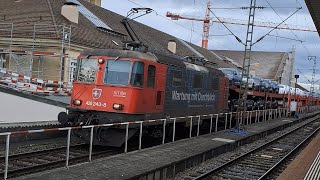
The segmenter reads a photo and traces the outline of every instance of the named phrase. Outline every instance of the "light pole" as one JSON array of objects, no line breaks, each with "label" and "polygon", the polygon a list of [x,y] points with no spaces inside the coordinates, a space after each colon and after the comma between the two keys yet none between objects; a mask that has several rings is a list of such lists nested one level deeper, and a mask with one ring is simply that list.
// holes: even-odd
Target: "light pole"
[{"label": "light pole", "polygon": [[295,100],[296,102],[297,95],[296,90],[297,92],[297,80],[299,77],[299,75],[294,75],[295,79]]},{"label": "light pole", "polygon": [[297,80],[299,77],[299,75],[294,75],[295,80],[295,84],[294,88],[295,86],[295,91],[294,102],[291,103],[291,114],[294,118],[296,114],[297,104],[297,100],[296,102],[297,96],[297,91],[296,93],[297,89]]}]

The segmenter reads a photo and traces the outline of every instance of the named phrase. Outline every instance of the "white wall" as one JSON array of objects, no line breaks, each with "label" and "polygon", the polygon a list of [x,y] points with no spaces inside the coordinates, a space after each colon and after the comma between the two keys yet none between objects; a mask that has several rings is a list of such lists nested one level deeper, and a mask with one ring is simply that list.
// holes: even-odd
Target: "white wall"
[{"label": "white wall", "polygon": [[64,111],[65,111],[65,109],[60,107],[55,106],[21,97],[8,94],[1,92],[0,93],[0,123],[11,123],[37,121],[48,121],[57,120],[57,116],[59,112]]}]

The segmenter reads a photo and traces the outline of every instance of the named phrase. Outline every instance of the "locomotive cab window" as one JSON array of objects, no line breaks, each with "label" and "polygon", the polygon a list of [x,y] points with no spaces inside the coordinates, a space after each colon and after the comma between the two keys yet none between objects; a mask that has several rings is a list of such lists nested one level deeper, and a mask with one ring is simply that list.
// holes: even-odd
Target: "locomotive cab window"
[{"label": "locomotive cab window", "polygon": [[106,64],[105,71],[104,83],[110,84],[113,85],[128,85],[129,81],[129,77],[130,73],[131,62],[127,60],[115,60],[109,59]]},{"label": "locomotive cab window", "polygon": [[193,88],[202,88],[202,86],[203,76],[200,74],[195,74],[193,78]]},{"label": "locomotive cab window", "polygon": [[183,86],[182,85],[182,72],[180,71],[173,70],[172,73],[172,86],[179,87]]},{"label": "locomotive cab window", "polygon": [[77,81],[85,83],[91,83],[95,82],[97,69],[98,69],[98,60],[95,58],[91,58],[87,59],[80,59],[80,60],[77,67]]},{"label": "locomotive cab window", "polygon": [[144,63],[142,62],[137,61],[135,62],[134,63],[132,68],[131,79],[131,84],[132,86],[141,87],[143,86],[144,78]]},{"label": "locomotive cab window", "polygon": [[156,70],[155,66],[151,65],[149,65],[148,68],[148,74],[147,87],[152,87],[152,89],[155,85],[155,78]]}]

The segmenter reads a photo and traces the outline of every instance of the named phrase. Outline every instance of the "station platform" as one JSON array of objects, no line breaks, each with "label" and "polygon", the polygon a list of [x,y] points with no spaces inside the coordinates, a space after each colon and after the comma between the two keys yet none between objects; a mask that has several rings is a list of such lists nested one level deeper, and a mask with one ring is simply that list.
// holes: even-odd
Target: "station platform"
[{"label": "station platform", "polygon": [[320,132],[307,146],[290,164],[279,176],[276,180],[298,179],[313,180],[320,179]]},{"label": "station platform", "polygon": [[0,87],[0,92],[16,96],[40,102],[55,106],[64,108],[65,106],[69,105],[70,100],[70,96],[62,96],[52,95],[42,96],[33,94],[25,93],[1,86]]},{"label": "station platform", "polygon": [[244,144],[252,142],[260,138],[272,133],[283,129],[306,119],[306,116],[316,118],[320,117],[319,112],[313,112],[297,119],[289,118],[278,119],[252,124],[245,127],[246,133],[241,135],[231,134],[229,130],[221,131],[214,133],[177,141],[141,150],[99,159],[94,160],[90,163],[85,163],[72,166],[68,168],[60,168],[17,178],[15,179],[28,179],[32,180],[39,179],[53,180],[60,179],[91,179],[89,180],[98,179],[166,179],[172,177],[176,174],[196,165],[219,154],[230,151]]},{"label": "station platform", "polygon": [[0,122],[0,131],[7,131],[6,128],[25,127],[35,127],[39,126],[47,127],[48,124],[56,125],[58,124],[57,117],[58,113],[66,110],[65,107],[68,106],[70,100],[70,96],[42,96],[30,94],[25,94],[25,93],[6,88],[0,87],[0,97],[1,101],[0,106],[1,111]]}]

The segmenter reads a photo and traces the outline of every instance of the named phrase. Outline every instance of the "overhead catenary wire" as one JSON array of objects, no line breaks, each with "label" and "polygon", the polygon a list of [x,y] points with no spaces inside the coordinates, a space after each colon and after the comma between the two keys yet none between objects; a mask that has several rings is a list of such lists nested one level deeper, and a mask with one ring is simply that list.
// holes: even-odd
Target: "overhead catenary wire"
[{"label": "overhead catenary wire", "polygon": [[298,73],[299,71],[300,73],[307,81],[311,83],[311,81],[298,69],[297,68]]},{"label": "overhead catenary wire", "polygon": [[[249,14],[247,13],[242,13],[238,11],[236,11],[236,9],[225,9],[230,11],[233,12],[246,16]],[[206,6],[206,3],[202,2],[204,1],[198,0],[194,0],[196,1],[200,4],[203,4],[201,5]],[[215,6],[219,6],[217,3]],[[220,7],[224,8],[221,6],[220,6]],[[238,9],[240,8],[236,8]]]},{"label": "overhead catenary wire", "polygon": [[[264,18],[264,20],[266,20],[269,24],[270,22],[268,19],[260,9],[258,10]],[[276,37],[276,41],[275,46],[276,48],[278,41],[277,42],[278,38]],[[276,30],[276,34],[279,36],[278,30],[277,32]]]},{"label": "overhead catenary wire", "polygon": [[[172,21],[164,16],[163,16],[160,14],[155,10],[154,9],[154,13],[158,16],[162,17],[168,20],[169,20],[175,24],[188,30],[193,31],[196,33],[197,32],[192,29],[185,26],[174,21]],[[136,5],[142,7],[146,7],[142,5],[137,3],[132,0],[127,0],[130,2]]]},{"label": "overhead catenary wire", "polygon": [[273,31],[282,24],[296,13],[301,9],[303,9],[301,7],[299,8],[293,13],[281,22],[275,27],[270,30],[270,31],[260,38],[255,42],[251,45],[254,45],[262,40]]},{"label": "overhead catenary wire", "polygon": [[[196,29],[192,28],[186,26],[176,22],[162,15],[157,11],[154,11],[154,13],[156,16],[160,16],[160,17],[170,21],[179,26],[183,28],[188,30],[188,31],[192,32],[198,36],[202,36],[202,34],[200,31],[196,31]],[[225,45],[214,39],[211,38],[215,36],[214,34],[213,36],[209,36],[209,39],[215,43],[220,45],[228,49],[230,49],[229,48],[225,46]],[[196,3],[204,6],[207,5],[199,0],[194,0],[193,4],[197,5],[196,4]],[[130,2],[141,7],[145,7],[144,6],[138,3],[133,0],[127,0]],[[234,33],[232,33],[234,37],[238,37],[239,39],[236,38],[239,43],[243,44],[240,38]],[[240,14],[245,14],[240,12],[234,9],[229,9],[229,11],[234,12],[236,12]],[[294,8],[292,7],[273,7],[273,9],[276,8]],[[307,47],[300,41],[303,47],[308,51]],[[229,26],[227,29],[229,29],[228,31],[230,30]],[[201,7],[197,7],[198,9]],[[258,18],[256,19],[260,19],[262,18]],[[259,49],[261,48],[255,47]],[[196,7],[192,8],[195,9],[195,8]],[[225,26],[224,23],[223,26]],[[299,39],[298,36],[297,39]],[[218,6],[220,5],[215,5]],[[212,14],[212,9],[211,12]]]},{"label": "overhead catenary wire", "polygon": [[[306,11],[308,13],[303,13],[305,20],[305,22],[307,22],[307,18],[306,14],[310,13],[307,11]],[[310,53],[307,48],[304,44],[302,44],[306,50],[310,57]],[[298,6],[301,6],[301,3],[297,0],[296,1],[296,3],[300,5]],[[313,45],[316,45],[314,46],[318,45],[318,43]],[[305,37],[305,39],[306,39],[306,38]]]},{"label": "overhead catenary wire", "polygon": [[232,36],[232,34],[211,34],[213,35],[209,35],[212,36]]},{"label": "overhead catenary wire", "polygon": [[[308,82],[313,83],[300,71],[304,70],[308,70],[309,71],[314,69],[297,69],[298,73],[299,71],[301,75],[304,76],[304,77]],[[315,81],[313,82],[316,83],[320,81],[320,79],[319,79]],[[316,70],[317,71],[319,71],[320,71],[320,70],[318,70],[319,68],[318,66]]]},{"label": "overhead catenary wire", "polygon": [[[218,4],[213,5],[216,6],[220,6],[216,8],[214,8],[214,7],[210,9],[223,10],[227,10],[231,12],[240,14],[245,17],[248,16],[248,13],[241,13],[238,11],[236,10],[242,10],[241,7],[233,8],[229,8],[223,7]],[[262,20],[266,21],[265,20],[271,24],[275,24],[275,22],[273,22],[266,20],[269,18],[267,18],[263,15],[265,18],[265,19],[257,17],[254,18],[257,19]],[[274,7],[272,8],[289,9],[295,9],[298,7]],[[206,6],[206,4],[199,0],[195,0],[199,3],[197,4],[200,4],[204,6]],[[267,7],[261,6],[265,8],[262,8],[258,9],[261,13],[261,9],[267,8],[267,9],[272,7]],[[227,19],[229,18],[224,18],[220,17],[220,20]],[[299,28],[293,28],[294,30],[299,30]],[[293,29],[291,28],[293,27],[289,27],[285,29]],[[307,26],[305,27],[300,27],[303,28],[308,28]],[[249,7],[246,7],[242,9],[248,8]],[[236,20],[241,20],[239,19],[233,19]],[[300,3],[299,2],[300,6],[301,7],[302,7]],[[259,26],[262,27],[264,26]],[[232,20],[231,18],[230,20]],[[228,24],[230,24],[229,22]],[[280,29],[282,29],[281,27]],[[308,31],[307,29],[306,31]],[[315,32],[317,32],[316,30]]]},{"label": "overhead catenary wire", "polygon": [[[240,14],[244,16],[248,16],[250,14],[248,13],[242,13],[236,10],[239,10],[237,9],[242,10],[239,8],[233,8],[229,9],[227,8],[225,9],[231,12]],[[199,0],[194,0],[196,1],[200,4],[203,4],[201,5],[206,6],[206,4]],[[260,48],[256,47],[255,47],[256,49],[261,50]],[[265,19],[259,18],[256,19],[264,20]],[[223,25],[225,24],[221,23],[221,19],[219,19],[221,24],[223,24]],[[240,40],[241,42],[240,38],[236,40],[238,41]],[[217,3],[215,6],[219,6]],[[261,11],[261,9],[257,9],[260,11]],[[269,22],[271,21],[266,20]],[[233,37],[233,34],[229,34],[232,35]],[[223,8],[224,7],[220,8],[223,9]],[[220,9],[218,8],[217,8],[218,10]],[[244,45],[243,42],[242,45]],[[214,9],[216,8],[211,8]],[[265,18],[267,19],[266,16]]]},{"label": "overhead catenary wire", "polygon": [[[297,7],[268,7],[258,6],[264,8],[257,8],[261,13],[264,17],[266,19],[267,19],[261,11],[261,9],[267,8],[271,8],[275,9],[276,8],[285,9],[290,9],[294,8],[297,9]],[[301,43],[305,41],[301,41],[297,36],[297,39],[283,37],[279,36],[278,32],[276,32],[278,36],[274,36],[277,38],[280,38],[290,40],[297,41]],[[229,8],[220,7],[216,8],[210,8],[213,9],[225,9],[233,12],[237,12],[236,9],[246,9],[244,8]],[[217,18],[220,23],[230,32],[230,28],[226,27],[225,24],[221,23],[225,21],[221,21],[223,20]],[[286,24],[285,24],[287,28],[284,28],[292,31],[292,29]],[[205,4],[198,0],[197,0],[199,4],[205,5]],[[237,38],[239,36],[235,36],[237,40],[241,43],[241,40]],[[279,29],[279,24],[277,27],[275,24],[275,29]],[[258,41],[261,41],[265,36],[260,40]],[[267,22],[268,22],[270,23],[271,22],[267,20]],[[271,35],[269,36],[273,36],[275,35]],[[303,46],[305,45],[303,44],[302,44]],[[262,18],[257,18],[260,19]],[[295,14],[294,12],[293,14]],[[216,15],[215,17],[217,17]],[[264,20],[263,18],[262,20]],[[281,27],[280,29],[282,29]],[[233,34],[234,36],[234,33]]]},{"label": "overhead catenary wire", "polygon": [[[309,83],[313,83],[300,71],[303,70],[313,70],[311,69],[297,69],[297,70]],[[315,81],[313,82],[316,83],[320,81],[320,79],[319,79]]]},{"label": "overhead catenary wire", "polygon": [[240,7],[236,8],[226,8],[222,7],[218,7],[216,8],[210,8],[213,9],[220,9],[227,10],[231,10],[242,9]]},{"label": "overhead catenary wire", "polygon": [[[301,43],[301,44],[310,56],[310,53],[306,46],[302,43],[305,41],[300,40],[300,38],[294,33],[292,31],[288,25],[284,23],[285,27],[286,25],[290,31],[294,34],[297,39],[287,38],[278,36],[278,37],[275,38],[281,38],[291,40],[297,41]],[[268,3],[270,7],[271,8],[272,8],[281,19],[282,21],[282,19],[278,13],[276,12],[275,8],[297,8],[295,7],[274,7],[270,5],[272,4]],[[225,9],[235,12],[235,9],[240,9],[238,8],[211,8],[214,9]],[[261,41],[264,37],[268,36],[266,34],[263,38],[262,36],[262,39],[258,40]],[[299,5],[301,6],[300,2]],[[230,30],[229,28],[226,29]],[[219,19],[220,21],[222,20],[220,19]],[[225,26],[224,23],[223,25]],[[276,26],[277,27],[280,25]],[[277,33],[278,35],[278,32]]]},{"label": "overhead catenary wire", "polygon": [[[243,8],[211,8],[210,10],[213,15],[217,18],[220,23],[221,24],[230,32],[232,33],[230,35],[234,36],[238,42],[240,42],[243,46],[244,44],[238,36],[237,36],[232,32],[231,32],[230,28],[227,27],[222,20],[213,13],[211,9],[224,9],[234,12],[247,16],[249,14],[247,13],[240,13],[237,11],[235,10],[238,9],[245,9]],[[207,5],[199,0],[196,0],[198,3],[203,5],[205,6]],[[264,9],[262,8],[256,8],[261,11],[261,9]],[[256,49],[260,49],[261,48],[255,47]],[[257,18],[258,19],[264,20],[265,19]],[[292,8],[294,7],[290,7],[288,8]],[[266,20],[269,22],[271,21]],[[265,18],[267,19],[266,16]]]},{"label": "overhead catenary wire", "polygon": [[[229,10],[239,9],[243,10],[244,9],[248,9],[251,7],[219,7],[215,8],[211,8],[214,9],[231,9]],[[272,8],[279,9],[294,9],[297,7],[274,7]],[[266,9],[271,7],[257,6],[256,5],[256,9]]]},{"label": "overhead catenary wire", "polygon": [[[155,15],[167,20],[174,23],[175,24],[183,28],[193,32],[198,35],[202,37],[202,33],[200,33],[191,28],[185,26],[170,19],[164,16],[159,13],[153,8],[151,9],[155,10],[152,12],[156,14]],[[209,38],[209,39],[218,44],[226,48],[228,48],[225,45],[211,38]],[[134,0],[127,0],[130,2],[136,5],[142,7],[146,7],[138,3],[133,1]]]},{"label": "overhead catenary wire", "polygon": [[[307,19],[308,19],[306,15],[307,14],[309,14],[309,11],[305,9],[303,9],[305,12],[306,13],[302,13],[304,17],[304,19],[305,21],[303,22],[307,23]],[[302,6],[300,2],[297,0],[296,1],[296,3],[300,5],[298,6]],[[303,38],[307,39],[306,34],[305,32],[305,37]],[[301,0],[303,1],[305,0]],[[304,1],[303,3],[305,3]]]},{"label": "overhead catenary wire", "polygon": [[269,34],[268,36],[279,38],[289,40],[301,42],[305,42],[299,39],[296,39],[285,37],[282,36]]},{"label": "overhead catenary wire", "polygon": [[214,16],[215,16],[222,25],[235,37],[237,41],[244,45],[245,45],[238,36],[237,36],[225,25],[226,24],[222,22],[218,16],[216,16],[214,12],[210,9],[209,10],[213,15]]},{"label": "overhead catenary wire", "polygon": [[[280,19],[281,20],[283,21],[281,22],[287,21],[286,20],[287,19],[289,18],[286,18],[285,20],[283,20],[282,19],[278,12],[275,10],[268,0],[266,0],[267,3],[277,15]],[[311,55],[309,51],[305,45],[304,46],[303,42],[300,42],[310,57],[310,55]],[[293,35],[298,39],[301,39],[291,30],[290,30]],[[301,6],[300,9],[297,10],[294,14],[297,12],[299,12],[297,11],[303,8]],[[284,26],[285,24],[288,28],[287,24],[284,23]],[[290,16],[289,16],[290,18],[293,14]]]}]

